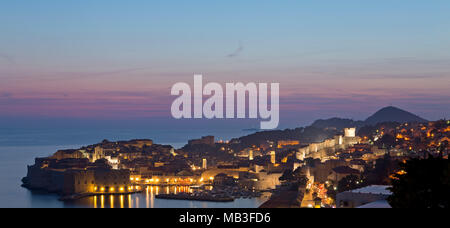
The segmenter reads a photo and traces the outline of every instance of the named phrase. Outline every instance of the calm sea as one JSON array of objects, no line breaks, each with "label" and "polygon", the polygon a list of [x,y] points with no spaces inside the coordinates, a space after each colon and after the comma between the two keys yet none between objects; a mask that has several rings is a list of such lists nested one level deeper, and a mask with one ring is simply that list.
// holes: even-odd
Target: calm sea
[{"label": "calm sea", "polygon": [[62,149],[74,148],[99,142],[104,139],[113,140],[127,140],[137,138],[149,138],[155,140],[155,143],[169,144],[178,148],[183,146],[188,140],[206,135],[214,135],[224,140],[250,133],[237,130],[214,131],[209,130],[203,131],[198,130],[194,131],[181,130],[177,131],[162,131],[123,129],[88,130],[84,129],[74,130],[28,129],[0,129],[0,207],[51,208],[80,207],[91,207],[160,208],[255,208],[261,205],[268,198],[252,199],[239,199],[231,203],[221,203],[163,200],[154,198],[159,191],[168,192],[180,191],[180,189],[149,189],[143,193],[129,196],[103,197],[91,197],[68,203],[59,201],[57,195],[38,192],[33,192],[21,187],[21,179],[26,175],[27,165],[33,164],[35,157],[49,156],[57,150]]}]

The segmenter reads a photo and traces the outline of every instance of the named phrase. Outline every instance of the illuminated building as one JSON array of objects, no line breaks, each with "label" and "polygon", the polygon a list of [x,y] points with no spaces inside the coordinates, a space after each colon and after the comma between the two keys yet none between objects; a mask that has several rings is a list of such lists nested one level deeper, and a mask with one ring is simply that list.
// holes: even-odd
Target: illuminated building
[{"label": "illuminated building", "polygon": [[275,151],[271,151],[270,153],[271,159],[271,163],[274,164],[276,163],[276,152]]},{"label": "illuminated building", "polygon": [[356,137],[356,128],[346,128],[344,129],[345,135],[345,137]]}]

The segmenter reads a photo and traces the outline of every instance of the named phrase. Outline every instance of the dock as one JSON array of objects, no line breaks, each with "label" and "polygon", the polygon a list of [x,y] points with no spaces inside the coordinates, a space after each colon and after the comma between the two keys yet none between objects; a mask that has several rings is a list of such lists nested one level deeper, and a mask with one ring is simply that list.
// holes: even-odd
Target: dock
[{"label": "dock", "polygon": [[155,198],[159,199],[176,200],[183,200],[196,201],[215,202],[233,202],[235,198],[227,197],[207,196],[198,196],[183,194],[176,195],[174,194],[160,194],[155,196]]},{"label": "dock", "polygon": [[72,201],[77,200],[88,197],[95,196],[112,196],[129,195],[138,193],[142,193],[144,191],[142,190],[135,190],[137,191],[132,191],[120,193],[82,193],[64,196],[60,197],[59,200],[62,201]]}]

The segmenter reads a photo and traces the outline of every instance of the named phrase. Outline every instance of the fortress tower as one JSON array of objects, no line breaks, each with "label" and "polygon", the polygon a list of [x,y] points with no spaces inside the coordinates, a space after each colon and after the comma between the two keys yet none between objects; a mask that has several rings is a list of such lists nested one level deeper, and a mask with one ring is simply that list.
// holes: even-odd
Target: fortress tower
[{"label": "fortress tower", "polygon": [[345,137],[352,138],[356,137],[356,128],[346,128],[344,129],[345,135]]},{"label": "fortress tower", "polygon": [[271,151],[270,153],[271,159],[271,163],[274,164],[276,163],[276,152],[275,151]]}]

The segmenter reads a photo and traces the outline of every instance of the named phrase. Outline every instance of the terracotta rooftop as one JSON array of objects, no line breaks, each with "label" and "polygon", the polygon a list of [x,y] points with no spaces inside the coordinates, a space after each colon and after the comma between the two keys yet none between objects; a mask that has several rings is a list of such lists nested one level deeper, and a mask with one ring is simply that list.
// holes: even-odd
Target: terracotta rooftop
[{"label": "terracotta rooftop", "polygon": [[333,171],[339,174],[360,174],[360,172],[358,170],[350,168],[351,167],[345,166],[339,166],[341,167],[337,167],[333,169]]}]

